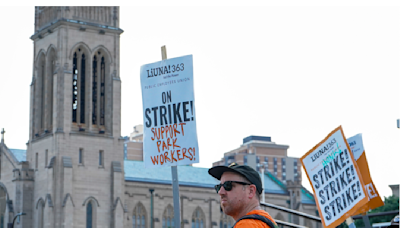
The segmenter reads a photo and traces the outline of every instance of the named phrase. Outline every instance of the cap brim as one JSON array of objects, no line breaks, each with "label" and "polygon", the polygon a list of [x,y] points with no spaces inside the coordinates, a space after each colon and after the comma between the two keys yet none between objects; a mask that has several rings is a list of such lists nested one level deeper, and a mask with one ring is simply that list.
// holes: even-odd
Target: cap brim
[{"label": "cap brim", "polygon": [[215,178],[219,180],[220,180],[223,173],[226,172],[232,172],[237,173],[241,175],[244,175],[239,172],[233,169],[226,166],[217,166],[210,168],[208,171],[209,174]]}]

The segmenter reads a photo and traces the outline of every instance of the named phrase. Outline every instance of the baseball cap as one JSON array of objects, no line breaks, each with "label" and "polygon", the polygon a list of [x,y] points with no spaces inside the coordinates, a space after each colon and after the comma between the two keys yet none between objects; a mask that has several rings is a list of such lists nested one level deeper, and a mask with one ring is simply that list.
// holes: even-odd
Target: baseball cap
[{"label": "baseball cap", "polygon": [[258,193],[261,194],[263,189],[262,188],[262,184],[260,176],[254,169],[249,166],[245,165],[239,165],[236,163],[232,163],[228,166],[216,166],[209,169],[208,172],[210,175],[219,180],[220,180],[224,172],[231,172],[236,173],[245,177],[250,183],[255,185]]}]

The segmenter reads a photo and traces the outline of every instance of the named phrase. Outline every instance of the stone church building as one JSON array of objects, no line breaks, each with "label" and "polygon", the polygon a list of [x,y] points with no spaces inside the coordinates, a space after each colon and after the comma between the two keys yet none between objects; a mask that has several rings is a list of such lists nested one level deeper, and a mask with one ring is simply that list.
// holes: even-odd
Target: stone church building
[{"label": "stone church building", "polygon": [[[0,146],[0,228],[6,227],[18,213],[26,213],[16,219],[15,227],[31,228],[133,228],[173,227],[173,204],[170,168],[145,169],[143,162],[124,159],[123,145],[125,140],[121,135],[121,92],[120,57],[120,35],[124,32],[119,27],[119,7],[107,7],[35,7],[35,31],[32,36],[34,52],[32,79],[30,86],[29,138],[26,150],[8,148],[4,139],[4,129]],[[233,225],[233,220],[220,212],[219,198],[213,187],[218,181],[209,176],[206,168],[198,168],[190,166],[180,166],[178,170],[180,190],[181,227],[225,227]],[[312,195],[298,183],[283,183],[267,172],[264,176],[266,201],[280,206],[293,208],[316,216],[316,206]],[[275,210],[265,208],[274,218],[316,228],[316,223]]]}]

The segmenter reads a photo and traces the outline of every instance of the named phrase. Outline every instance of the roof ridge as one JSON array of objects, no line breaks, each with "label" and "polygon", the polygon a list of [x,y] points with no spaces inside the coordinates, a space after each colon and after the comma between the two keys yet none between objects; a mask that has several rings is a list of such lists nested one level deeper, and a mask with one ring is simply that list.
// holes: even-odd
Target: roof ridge
[{"label": "roof ridge", "polygon": [[285,184],[280,181],[277,177],[267,170],[265,173],[269,177],[276,183],[286,191],[287,191],[287,188]]},{"label": "roof ridge", "polygon": [[308,191],[305,187],[302,186],[301,190],[306,196],[307,197],[311,200],[315,201],[315,199],[312,193]]}]

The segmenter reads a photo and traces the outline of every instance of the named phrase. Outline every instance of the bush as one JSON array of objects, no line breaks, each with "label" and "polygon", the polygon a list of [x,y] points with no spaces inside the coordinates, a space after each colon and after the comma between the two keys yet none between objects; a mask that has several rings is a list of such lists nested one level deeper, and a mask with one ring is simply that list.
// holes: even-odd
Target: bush
[{"label": "bush", "polygon": [[[384,197],[384,205],[382,206],[369,211],[367,214],[377,213],[382,212],[386,212],[399,210],[399,198],[393,195],[389,197]],[[396,216],[394,215],[387,215],[385,216],[373,217],[369,218],[369,221],[371,226],[371,228],[373,223],[389,222]],[[359,227],[365,227],[365,225],[362,219],[357,219],[356,221],[355,219],[355,224],[356,228]],[[348,228],[348,225],[344,221],[339,227],[344,228]]]}]

